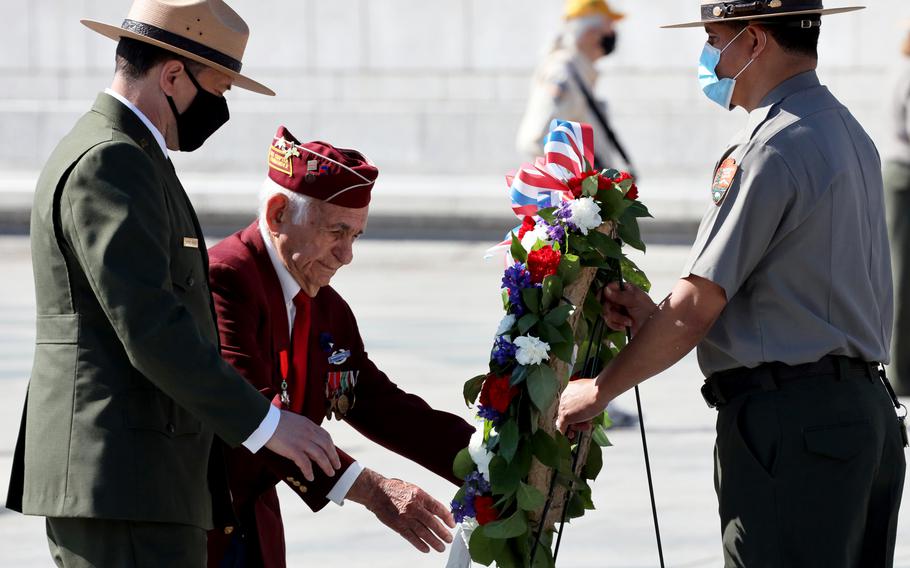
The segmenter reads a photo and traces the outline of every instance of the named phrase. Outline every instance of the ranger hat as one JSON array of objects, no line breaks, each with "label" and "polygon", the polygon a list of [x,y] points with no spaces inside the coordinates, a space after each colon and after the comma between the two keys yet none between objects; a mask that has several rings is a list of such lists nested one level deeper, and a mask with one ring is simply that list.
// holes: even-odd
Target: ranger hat
[{"label": "ranger hat", "polygon": [[125,20],[118,26],[87,19],[80,20],[85,26],[111,39],[130,38],[159,47],[210,67],[231,77],[235,86],[261,94],[274,95],[272,90],[240,73],[242,65],[241,61],[249,35],[249,28],[242,18],[222,0],[135,0]]},{"label": "ranger hat", "polygon": [[729,0],[725,1],[713,0],[701,0],[701,20],[692,22],[662,26],[664,28],[678,28],[701,27],[705,24],[732,21],[765,20],[788,16],[836,14],[860,10],[866,7],[859,6],[824,9],[822,0]]}]

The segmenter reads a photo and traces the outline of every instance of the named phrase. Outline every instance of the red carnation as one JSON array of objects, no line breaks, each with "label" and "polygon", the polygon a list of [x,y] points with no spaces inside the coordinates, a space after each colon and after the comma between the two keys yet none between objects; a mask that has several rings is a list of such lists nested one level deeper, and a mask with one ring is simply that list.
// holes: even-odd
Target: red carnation
[{"label": "red carnation", "polygon": [[525,235],[528,231],[533,231],[536,225],[536,224],[533,218],[534,217],[526,216],[518,232],[518,239],[521,240]]},{"label": "red carnation", "polygon": [[[639,195],[637,186],[633,182],[625,196],[628,200],[636,200]],[[617,184],[627,180],[633,179],[633,177],[630,173],[626,172],[621,172],[612,180]]]},{"label": "red carnation", "polygon": [[617,176],[612,179],[616,183],[620,183],[626,180],[631,179],[632,179],[632,175],[628,172],[620,172]]},{"label": "red carnation", "polygon": [[568,180],[567,184],[574,198],[578,198],[582,196],[582,184],[587,178],[598,175],[596,171],[590,170],[581,173],[579,176],[576,176]]},{"label": "red carnation", "polygon": [[634,183],[630,188],[628,192],[626,193],[625,198],[631,200],[637,200],[639,195],[637,186]]},{"label": "red carnation", "polygon": [[477,522],[481,525],[485,525],[498,519],[498,513],[494,507],[494,499],[490,496],[475,496],[473,501]]},{"label": "red carnation", "polygon": [[491,374],[487,376],[482,386],[479,399],[480,405],[493,409],[498,413],[503,414],[507,411],[512,400],[517,395],[519,391],[518,387],[510,385],[511,376],[499,376]]},{"label": "red carnation", "polygon": [[529,252],[527,265],[530,273],[532,282],[538,284],[542,283],[543,279],[547,276],[556,274],[561,258],[561,253],[553,249],[552,246],[546,246],[535,251]]}]

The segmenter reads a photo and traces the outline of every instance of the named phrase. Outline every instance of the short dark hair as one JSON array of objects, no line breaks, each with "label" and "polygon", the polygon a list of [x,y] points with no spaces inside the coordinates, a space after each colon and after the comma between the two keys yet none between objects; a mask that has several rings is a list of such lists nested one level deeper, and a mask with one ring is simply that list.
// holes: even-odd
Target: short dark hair
[{"label": "short dark hair", "polygon": [[206,67],[202,64],[154,45],[131,38],[124,37],[119,40],[116,51],[116,71],[133,80],[142,78],[155,66],[165,61],[172,60],[180,61],[195,75]]},{"label": "short dark hair", "polygon": [[820,35],[821,20],[819,15],[785,17],[747,22],[728,22],[738,31],[744,29],[749,23],[761,25],[784,51],[796,55],[800,55],[818,59],[818,46]]}]

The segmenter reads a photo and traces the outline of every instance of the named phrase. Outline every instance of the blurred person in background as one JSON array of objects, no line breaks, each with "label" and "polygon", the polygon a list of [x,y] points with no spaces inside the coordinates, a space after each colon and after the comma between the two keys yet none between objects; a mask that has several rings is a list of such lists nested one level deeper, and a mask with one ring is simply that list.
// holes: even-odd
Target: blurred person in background
[{"label": "blurred person in background", "polygon": [[594,96],[595,88],[599,75],[595,65],[597,61],[612,54],[617,46],[616,22],[624,18],[624,14],[614,11],[605,0],[568,0],[561,29],[551,48],[534,73],[528,104],[517,135],[517,147],[520,152],[530,158],[543,155],[543,140],[553,119],[558,119],[591,124],[595,133],[595,164],[597,168],[613,168],[632,171],[630,159],[610,126],[606,104]]},{"label": "blurred person in background", "polygon": [[903,61],[896,76],[891,99],[891,140],[883,171],[889,234],[892,246],[892,264],[894,277],[895,303],[895,322],[891,348],[892,361],[888,371],[898,396],[910,396],[910,272],[910,221],[904,213],[910,211],[910,39],[910,19],[904,23],[904,39],[902,45]]}]

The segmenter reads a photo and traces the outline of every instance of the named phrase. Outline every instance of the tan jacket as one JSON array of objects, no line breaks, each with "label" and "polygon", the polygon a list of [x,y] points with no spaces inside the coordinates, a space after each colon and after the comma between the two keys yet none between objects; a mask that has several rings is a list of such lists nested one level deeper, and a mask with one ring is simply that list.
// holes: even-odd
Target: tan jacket
[{"label": "tan jacket", "polygon": [[[569,64],[573,65],[589,90],[593,94],[598,75],[591,61],[576,51],[560,48],[547,55],[536,70],[532,81],[529,101],[517,135],[517,149],[530,159],[543,154],[543,140],[553,119],[559,119],[590,124],[594,129],[595,154],[606,163],[597,166],[622,168],[624,164],[602,130],[596,117],[590,108],[581,89],[571,74]],[[602,112],[607,115],[605,107],[601,105]]]}]

